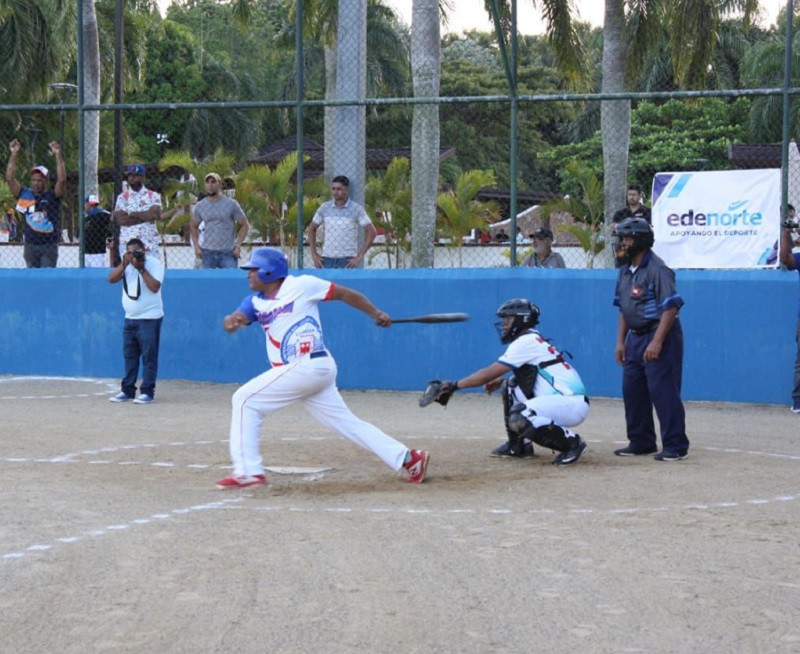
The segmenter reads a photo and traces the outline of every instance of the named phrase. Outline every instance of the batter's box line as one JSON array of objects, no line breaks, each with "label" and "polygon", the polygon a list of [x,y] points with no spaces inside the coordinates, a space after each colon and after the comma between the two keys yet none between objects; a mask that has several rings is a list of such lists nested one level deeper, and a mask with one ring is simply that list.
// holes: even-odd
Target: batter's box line
[{"label": "batter's box line", "polygon": [[[647,507],[621,507],[613,508],[567,507],[560,509],[537,509],[517,510],[501,507],[495,507],[478,509],[465,507],[446,509],[434,509],[426,507],[393,508],[385,507],[340,507],[282,506],[277,505],[257,506],[223,506],[218,508],[225,510],[236,510],[295,513],[342,514],[383,514],[436,516],[457,515],[475,516],[480,515],[494,516],[513,515],[531,515],[548,516],[568,514],[575,515],[595,514],[600,515],[615,515],[661,513],[680,511],[699,511],[763,505],[797,501],[798,495],[781,495],[768,498],[755,498],[738,501],[728,501],[693,503],[682,505]],[[247,495],[250,499],[255,496]]]},{"label": "batter's box line", "polygon": [[161,513],[156,513],[144,518],[136,518],[125,523],[111,524],[99,529],[88,530],[72,536],[56,538],[49,542],[37,543],[30,545],[24,549],[6,553],[0,556],[0,561],[11,562],[26,558],[34,553],[49,551],[61,545],[76,543],[87,539],[99,537],[126,531],[134,528],[172,519],[176,516],[211,510],[217,510],[229,505],[243,501],[246,497],[238,497],[181,508],[177,508]]}]

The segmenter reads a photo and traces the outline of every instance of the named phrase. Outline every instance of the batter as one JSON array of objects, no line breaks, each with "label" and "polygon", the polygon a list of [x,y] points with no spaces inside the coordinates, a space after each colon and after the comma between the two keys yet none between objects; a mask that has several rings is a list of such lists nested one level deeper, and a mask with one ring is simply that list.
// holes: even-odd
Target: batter
[{"label": "batter", "polygon": [[325,346],[318,307],[320,301],[341,300],[370,316],[379,326],[388,327],[392,324],[389,315],[378,309],[360,292],[310,275],[292,276],[288,274],[288,262],[281,251],[270,248],[257,248],[249,262],[240,267],[248,271],[248,280],[254,293],[246,297],[237,310],[225,317],[223,327],[229,334],[256,321],[265,332],[267,355],[272,368],[241,386],[233,395],[230,434],[230,452],[234,467],[233,474],[217,482],[217,487],[224,489],[242,488],[266,483],[259,443],[263,416],[299,401],[314,418],[360,446],[371,451],[394,470],[406,469],[410,483],[420,483],[424,480],[429,456],[426,451],[409,448],[372,425],[356,417],[345,404],[336,386],[337,365]]}]

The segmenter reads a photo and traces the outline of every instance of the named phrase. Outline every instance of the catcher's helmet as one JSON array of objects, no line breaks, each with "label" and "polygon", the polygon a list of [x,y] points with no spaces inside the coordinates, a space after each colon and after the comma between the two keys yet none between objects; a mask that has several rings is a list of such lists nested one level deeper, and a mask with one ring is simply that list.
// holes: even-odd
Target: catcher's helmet
[{"label": "catcher's helmet", "polygon": [[272,248],[263,247],[255,249],[251,254],[250,260],[239,267],[242,269],[249,270],[256,269],[258,279],[266,283],[272,282],[287,277],[288,273],[288,262],[284,254],[279,250]]},{"label": "catcher's helmet", "polygon": [[507,344],[513,341],[523,332],[536,326],[539,321],[540,312],[537,306],[530,302],[524,299],[513,299],[505,302],[499,307],[496,313],[498,317],[505,318],[512,315],[514,319],[506,329],[503,321],[495,322],[495,327],[502,343]]},{"label": "catcher's helmet", "polygon": [[[626,218],[617,225],[615,232],[618,239],[616,250],[622,254],[617,258],[623,262],[628,262],[634,257],[641,252],[652,247],[654,243],[654,237],[651,225],[644,218]],[[634,242],[626,249],[622,247],[622,237],[631,237]]]}]

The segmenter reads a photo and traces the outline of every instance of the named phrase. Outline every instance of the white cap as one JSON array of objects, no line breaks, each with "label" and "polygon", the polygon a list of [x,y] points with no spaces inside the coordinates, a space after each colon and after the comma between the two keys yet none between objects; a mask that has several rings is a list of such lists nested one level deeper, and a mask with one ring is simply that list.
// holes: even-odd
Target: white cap
[{"label": "white cap", "polygon": [[36,165],[38,166],[34,166],[31,170],[31,173],[36,172],[40,172],[43,176],[43,177],[47,178],[49,171],[45,166],[41,165]]}]

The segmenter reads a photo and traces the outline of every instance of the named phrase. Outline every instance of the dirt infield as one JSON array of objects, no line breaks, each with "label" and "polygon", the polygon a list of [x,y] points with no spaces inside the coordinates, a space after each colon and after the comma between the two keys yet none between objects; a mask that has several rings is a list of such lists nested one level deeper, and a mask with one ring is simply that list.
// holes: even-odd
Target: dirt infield
[{"label": "dirt infield", "polygon": [[612,451],[625,439],[621,402],[595,399],[581,432],[590,448],[575,467],[553,467],[549,450],[525,461],[496,460],[486,455],[502,438],[499,400],[476,394],[457,394],[448,407],[417,408],[415,393],[344,392],[351,409],[409,445],[431,451],[428,481],[421,486],[409,485],[376,458],[321,427],[295,407],[267,419],[261,447],[268,465],[333,469],[327,473],[271,474],[269,486],[235,492],[216,491],[212,484],[229,470],[226,436],[233,385],[161,381],[154,405],[112,404],[106,400],[117,388],[117,381],[0,377],[1,448],[0,453],[0,652],[688,652],[800,652],[800,556],[800,417],[783,407],[694,403],[686,405],[692,452],[685,462],[614,458]]}]

